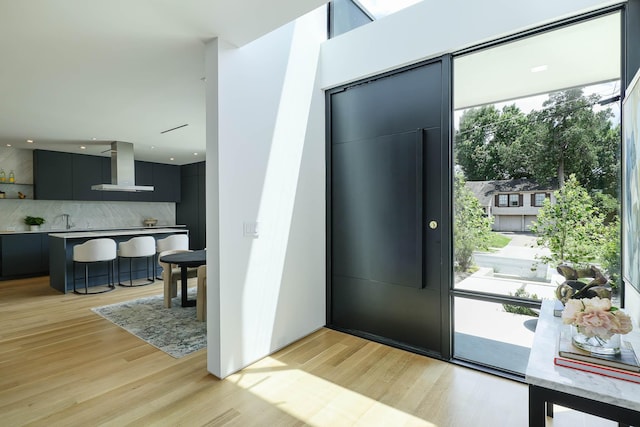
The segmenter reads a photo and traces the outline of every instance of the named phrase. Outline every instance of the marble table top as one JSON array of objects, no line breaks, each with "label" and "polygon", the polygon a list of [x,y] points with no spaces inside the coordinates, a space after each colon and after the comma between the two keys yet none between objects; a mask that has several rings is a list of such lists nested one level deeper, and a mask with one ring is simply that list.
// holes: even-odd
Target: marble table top
[{"label": "marble table top", "polygon": [[[640,384],[606,377],[598,374],[584,372],[574,369],[554,365],[554,358],[557,354],[557,340],[562,328],[570,328],[570,325],[564,325],[559,317],[553,317],[554,300],[545,300],[543,302],[530,355],[525,378],[526,383],[543,387],[591,399],[634,410],[640,412]],[[622,340],[630,342],[640,356],[640,331],[634,318],[634,330],[629,334],[622,336]]]}]

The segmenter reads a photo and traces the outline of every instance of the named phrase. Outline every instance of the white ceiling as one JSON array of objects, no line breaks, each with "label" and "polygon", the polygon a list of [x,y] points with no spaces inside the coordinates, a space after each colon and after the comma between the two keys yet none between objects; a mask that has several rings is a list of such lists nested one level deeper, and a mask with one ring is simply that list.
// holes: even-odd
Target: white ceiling
[{"label": "white ceiling", "polygon": [[[454,62],[454,110],[515,99],[533,95],[543,94],[572,87],[585,86],[619,79],[621,66],[620,25],[620,12],[616,13],[550,32],[543,33],[510,43],[456,58]],[[532,72],[533,67],[547,66],[545,71]]]},{"label": "white ceiling", "polygon": [[[101,155],[114,140],[134,143],[135,159],[167,163],[184,164],[202,160],[205,148],[204,43],[217,36],[239,47],[327,2],[323,0],[134,0],[26,0],[22,1],[0,0],[0,147],[9,144],[16,148],[36,148]],[[619,14],[548,33],[455,59],[454,104],[456,109],[517,98],[578,85],[618,79],[620,72]],[[531,73],[530,68],[547,64],[547,72]],[[160,133],[185,124],[189,125],[165,134]]]},{"label": "white ceiling", "polygon": [[[36,148],[92,154],[99,154],[108,149],[112,140],[134,143],[135,159],[167,163],[184,164],[202,160],[205,148],[204,43],[218,37],[237,46],[241,46],[324,4],[328,0],[272,0],[268,2],[257,0],[32,0],[24,1],[0,0],[0,145],[32,149]],[[189,125],[165,134],[160,132],[185,124]]]}]

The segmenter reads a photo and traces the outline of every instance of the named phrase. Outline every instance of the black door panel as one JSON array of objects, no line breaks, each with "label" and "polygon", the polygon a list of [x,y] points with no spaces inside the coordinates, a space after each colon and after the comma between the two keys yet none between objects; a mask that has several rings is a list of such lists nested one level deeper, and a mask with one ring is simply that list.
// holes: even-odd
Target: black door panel
[{"label": "black door panel", "polygon": [[[442,176],[443,148],[447,143],[442,133],[443,86],[442,81],[442,62],[435,62],[335,92],[330,97],[331,124],[330,167],[330,224],[329,325],[382,341],[441,355],[442,339],[441,281],[443,265],[442,246],[443,180]],[[433,220],[434,228],[427,226]]]},{"label": "black door panel", "polygon": [[418,132],[409,132],[334,146],[333,179],[334,186],[333,201],[334,211],[342,214],[333,216],[334,233],[341,233],[334,246],[334,273],[339,275],[413,287],[422,287],[422,162],[417,160],[422,158],[422,142]]}]

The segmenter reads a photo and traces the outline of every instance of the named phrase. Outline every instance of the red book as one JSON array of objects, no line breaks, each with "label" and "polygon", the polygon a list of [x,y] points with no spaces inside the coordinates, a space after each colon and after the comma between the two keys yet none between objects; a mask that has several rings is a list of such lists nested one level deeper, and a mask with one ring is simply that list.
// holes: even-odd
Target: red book
[{"label": "red book", "polygon": [[627,370],[618,369],[607,366],[585,362],[558,356],[554,358],[554,363],[559,366],[575,369],[585,372],[597,374],[617,379],[625,380],[636,383],[640,383],[640,373],[634,372]]}]

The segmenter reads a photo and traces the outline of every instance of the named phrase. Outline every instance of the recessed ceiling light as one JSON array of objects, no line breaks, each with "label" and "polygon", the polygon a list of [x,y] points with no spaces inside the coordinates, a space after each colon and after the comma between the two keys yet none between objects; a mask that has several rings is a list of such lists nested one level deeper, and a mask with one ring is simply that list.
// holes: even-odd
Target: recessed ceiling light
[{"label": "recessed ceiling light", "polygon": [[530,71],[533,73],[535,73],[545,71],[549,68],[548,67],[547,65],[540,65],[538,66],[532,67]]},{"label": "recessed ceiling light", "polygon": [[96,141],[97,139],[98,138],[94,137],[93,136],[92,141]]},{"label": "recessed ceiling light", "polygon": [[193,156],[198,156],[198,153],[196,152],[192,153],[195,155]]},{"label": "recessed ceiling light", "polygon": [[33,140],[29,139],[27,139],[26,142],[29,143],[33,143]]},{"label": "recessed ceiling light", "polygon": [[155,149],[155,146],[151,146],[151,149]]},{"label": "recessed ceiling light", "polygon": [[6,144],[7,147],[11,147],[13,145],[9,144]]},{"label": "recessed ceiling light", "polygon": [[173,161],[174,161],[174,158],[172,157],[168,160]]},{"label": "recessed ceiling light", "polygon": [[86,146],[80,146],[80,149],[84,150],[85,148],[86,150]]}]

